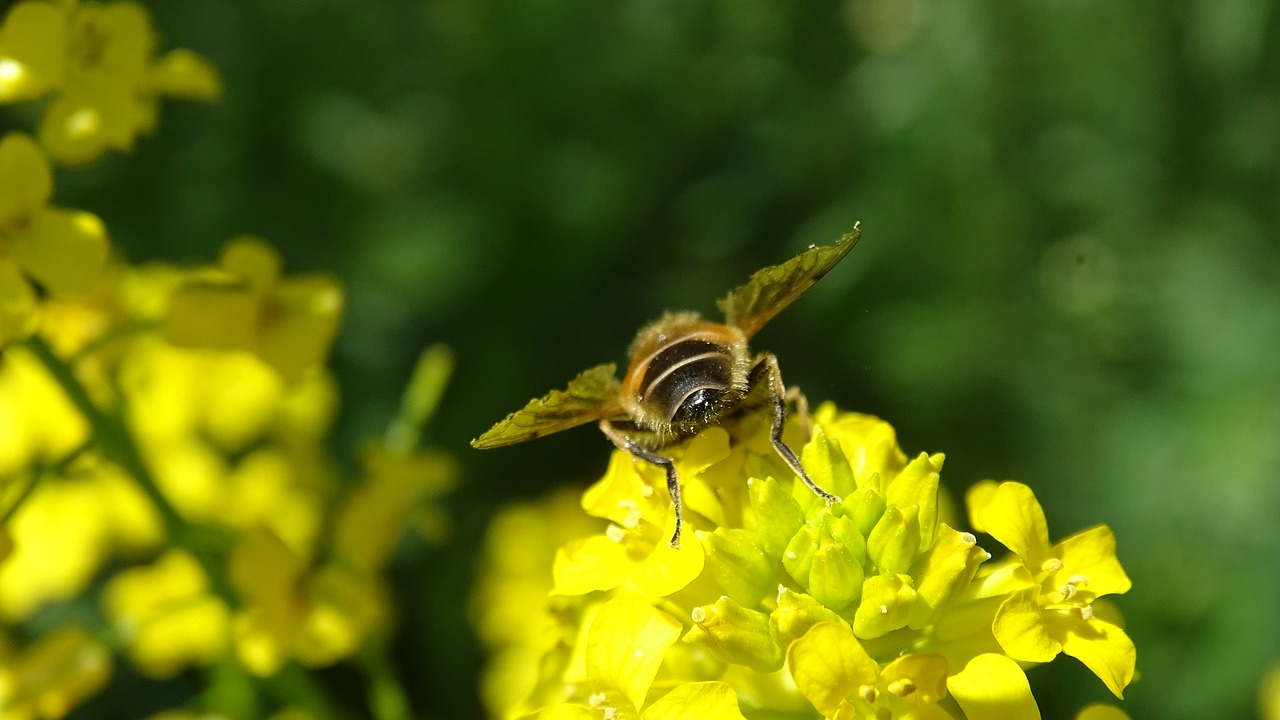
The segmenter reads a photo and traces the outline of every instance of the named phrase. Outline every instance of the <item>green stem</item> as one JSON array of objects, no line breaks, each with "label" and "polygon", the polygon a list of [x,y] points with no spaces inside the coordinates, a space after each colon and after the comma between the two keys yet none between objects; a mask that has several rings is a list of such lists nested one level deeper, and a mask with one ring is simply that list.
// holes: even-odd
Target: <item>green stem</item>
[{"label": "green stem", "polygon": [[287,663],[274,675],[266,679],[266,687],[275,698],[286,705],[292,705],[302,710],[313,720],[338,720],[338,716],[326,701],[323,692],[311,675],[294,663]]},{"label": "green stem", "polygon": [[36,335],[28,339],[25,344],[37,357],[90,425],[93,439],[103,454],[130,475],[158,511],[168,535],[175,545],[189,552],[201,565],[209,579],[212,590],[233,609],[239,606],[239,599],[225,571],[210,555],[208,540],[203,532],[188,523],[169,502],[143,458],[121,414],[104,411],[94,402],[69,365],[63,362],[43,339]]},{"label": "green stem", "polygon": [[91,440],[79,446],[67,455],[51,464],[38,467],[34,473],[30,481],[15,500],[0,516],[0,526],[5,526],[21,506],[33,493],[42,480],[48,476],[60,474],[93,445]]},{"label": "green stem", "polygon": [[371,636],[365,641],[360,658],[369,678],[368,700],[372,717],[378,720],[409,720],[412,716],[407,695],[395,674],[388,653],[384,638],[380,636]]}]

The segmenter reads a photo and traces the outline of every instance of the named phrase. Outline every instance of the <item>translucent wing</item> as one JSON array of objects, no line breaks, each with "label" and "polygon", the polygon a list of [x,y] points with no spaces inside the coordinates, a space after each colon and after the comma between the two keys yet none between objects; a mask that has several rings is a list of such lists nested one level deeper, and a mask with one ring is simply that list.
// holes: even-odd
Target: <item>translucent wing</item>
[{"label": "translucent wing", "polygon": [[565,390],[554,390],[543,397],[531,400],[525,407],[509,415],[471,443],[474,448],[485,449],[515,444],[616,414],[618,410],[616,399],[619,384],[615,375],[616,365],[604,364],[586,370],[573,379]]},{"label": "translucent wing", "polygon": [[759,270],[743,285],[735,289],[716,303],[726,316],[726,323],[740,329],[750,338],[774,316],[820,279],[850,251],[860,238],[860,230],[856,224],[854,230],[843,236],[835,246],[811,247],[784,263]]}]

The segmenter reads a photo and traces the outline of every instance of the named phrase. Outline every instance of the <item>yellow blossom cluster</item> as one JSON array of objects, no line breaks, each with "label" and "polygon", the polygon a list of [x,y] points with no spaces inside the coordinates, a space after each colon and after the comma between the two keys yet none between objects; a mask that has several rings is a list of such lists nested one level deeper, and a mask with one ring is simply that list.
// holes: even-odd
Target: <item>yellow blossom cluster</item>
[{"label": "yellow blossom cluster", "polygon": [[[959,530],[940,497],[941,455],[905,456],[890,425],[870,416],[839,412],[829,403],[813,414],[809,428],[797,420],[787,426],[787,441],[803,447],[802,462],[817,482],[845,499],[828,508],[775,456],[764,417],[748,417],[730,430],[713,427],[674,449],[693,537],[674,548],[667,541],[675,524],[661,471],[615,451],[606,474],[581,497],[581,506],[600,523],[592,531],[558,543],[548,581],[537,583],[535,571],[491,573],[477,595],[475,616],[483,632],[519,604],[546,608],[548,621],[527,623],[526,634],[487,635],[496,657],[486,676],[486,701],[494,717],[547,720],[566,718],[919,718],[1040,718],[1024,668],[1066,654],[1079,659],[1118,697],[1134,677],[1135,651],[1106,595],[1125,593],[1130,582],[1116,559],[1113,533],[1103,525],[1051,545],[1043,513],[1027,485],[981,482],[967,494],[970,523],[1010,552],[995,562],[973,534]],[[496,524],[489,548],[495,567],[508,567],[502,548],[521,542],[528,548],[537,520]],[[1080,718],[1125,717],[1110,705],[1082,710]],[[543,512],[558,517],[567,513],[562,500]],[[550,537],[559,538],[570,525],[554,521]],[[507,659],[513,654],[527,659],[519,667]]]},{"label": "yellow blossom cluster", "polygon": [[105,3],[69,1],[25,0],[12,5],[0,27],[0,103],[30,101],[52,96],[39,128],[39,137],[52,158],[63,164],[82,164],[95,160],[108,149],[129,151],[137,135],[153,131],[158,119],[158,99],[163,96],[210,101],[221,95],[221,81],[214,67],[200,55],[183,48],[155,57],[156,36],[144,6],[127,0]]},{"label": "yellow blossom cluster", "polygon": [[[156,123],[159,96],[216,99],[221,85],[211,64],[185,49],[157,58],[149,14],[137,3],[26,0],[10,7],[0,28],[0,102],[46,100],[37,140],[18,131],[0,137],[0,718],[60,718],[103,688],[122,658],[144,676],[163,680],[193,669],[260,677],[285,713],[302,706],[323,716],[328,704],[296,676],[297,668],[327,665],[383,645],[392,612],[384,572],[402,530],[411,526],[439,538],[445,525],[428,501],[447,490],[457,473],[451,455],[417,449],[417,433],[429,415],[447,373],[448,357],[428,352],[389,438],[365,446],[356,478],[346,479],[327,449],[338,396],[324,365],[342,312],[343,291],[328,274],[289,276],[272,246],[252,235],[230,238],[216,262],[195,269],[158,262],[135,266],[111,258],[107,229],[95,214],[53,206],[54,176],[50,163],[88,163],[107,149],[126,150]],[[222,708],[205,706],[174,711],[218,714]]]}]

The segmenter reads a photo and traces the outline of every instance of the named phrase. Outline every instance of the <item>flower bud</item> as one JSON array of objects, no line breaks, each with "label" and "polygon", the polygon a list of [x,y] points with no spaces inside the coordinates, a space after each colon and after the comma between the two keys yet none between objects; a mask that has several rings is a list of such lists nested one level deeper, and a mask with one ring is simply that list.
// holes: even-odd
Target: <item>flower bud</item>
[{"label": "flower bud", "polygon": [[770,631],[770,617],[764,613],[743,607],[727,596],[723,596],[713,604],[694,608],[692,615],[694,626],[683,638],[684,642],[701,644],[706,647],[715,655],[726,662],[742,665],[761,673],[770,673],[780,669],[784,659],[784,652],[774,641]]},{"label": "flower bud", "polygon": [[697,536],[704,546],[706,558],[705,566],[726,593],[739,602],[749,606],[757,605],[763,598],[773,594],[777,581],[777,574],[775,564],[761,549],[750,531],[720,527],[710,533],[698,531]]},{"label": "flower bud", "polygon": [[857,599],[861,592],[864,575],[862,564],[855,556],[853,551],[849,546],[834,541],[828,532],[822,532],[819,548],[814,555],[810,570],[808,588],[811,595],[822,604],[838,612]]},{"label": "flower bud", "polygon": [[884,513],[886,506],[886,499],[879,491],[871,487],[864,487],[856,491],[851,497],[846,499],[842,505],[852,510],[852,517],[859,531],[864,537],[868,536]]},{"label": "flower bud", "polygon": [[755,531],[758,543],[767,555],[774,560],[780,559],[792,538],[804,522],[804,516],[799,505],[771,476],[763,480],[753,478],[747,481],[752,512],[747,516],[749,521],[748,528]]},{"label": "flower bud", "polygon": [[[829,438],[821,425],[813,425],[812,438],[801,451],[801,463],[815,482],[829,492],[843,498],[855,491],[856,485],[852,468],[838,441],[833,438]],[[804,491],[802,503],[811,502],[817,499],[807,488],[798,484],[796,492]]]},{"label": "flower bud", "polygon": [[914,506],[904,509],[891,503],[867,539],[868,554],[881,572],[906,573],[913,564],[920,545],[920,529],[918,517],[918,509]]},{"label": "flower bud", "polygon": [[781,587],[778,594],[777,606],[770,615],[770,628],[777,646],[787,648],[792,642],[805,634],[813,626],[823,622],[835,622],[847,627],[847,623],[833,611],[809,595]]},{"label": "flower bud", "polygon": [[913,460],[895,477],[886,490],[886,503],[902,508],[917,507],[919,536],[923,544],[917,548],[925,546],[932,542],[938,515],[938,502],[939,472],[944,458],[942,454],[928,455],[922,453]]},{"label": "flower bud", "polygon": [[855,635],[864,639],[876,638],[907,625],[917,594],[909,576],[890,573],[869,577],[863,585],[861,601],[854,615],[853,628]]},{"label": "flower bud", "polygon": [[922,628],[935,622],[939,614],[953,601],[955,597],[969,586],[980,564],[990,558],[989,554],[977,545],[975,537],[969,533],[962,533],[943,523],[940,527],[933,545],[918,560],[913,571],[918,598],[912,612],[910,624],[912,628]]}]

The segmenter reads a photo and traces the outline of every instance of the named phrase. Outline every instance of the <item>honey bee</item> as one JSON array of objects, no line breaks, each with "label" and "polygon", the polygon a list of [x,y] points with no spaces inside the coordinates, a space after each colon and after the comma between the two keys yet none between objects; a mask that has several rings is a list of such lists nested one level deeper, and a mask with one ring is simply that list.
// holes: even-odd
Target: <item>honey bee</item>
[{"label": "honey bee", "polygon": [[563,390],[554,390],[506,417],[470,444],[481,450],[514,444],[593,421],[616,447],[665,470],[667,486],[675,511],[675,529],[670,544],[678,548],[682,529],[681,489],[674,461],[658,452],[709,427],[721,425],[746,412],[768,407],[772,410],[771,438],[774,449],[797,476],[830,506],[841,499],[823,489],[807,475],[794,451],[781,440],[786,414],[786,394],[775,354],[767,352],[751,355],[747,341],[771,319],[827,273],[853,248],[861,234],[857,224],[833,246],[812,246],[783,264],[764,268],[716,303],[725,316],[725,323],[709,322],[693,312],[668,313],[640,330],[628,351],[629,367],[619,383],[614,364],[597,365],[581,373]]}]

